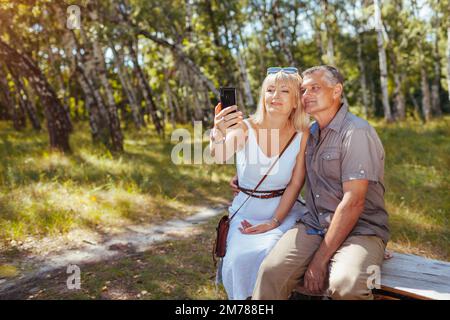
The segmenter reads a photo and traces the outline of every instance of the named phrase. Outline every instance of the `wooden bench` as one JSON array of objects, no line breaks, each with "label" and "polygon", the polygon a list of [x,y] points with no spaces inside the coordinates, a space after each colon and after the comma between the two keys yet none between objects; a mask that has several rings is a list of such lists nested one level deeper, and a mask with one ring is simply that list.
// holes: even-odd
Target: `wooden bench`
[{"label": "wooden bench", "polygon": [[393,257],[383,263],[381,270],[381,289],[374,289],[374,293],[375,299],[410,299],[433,300],[450,300],[450,263],[409,254],[393,253]]},{"label": "wooden bench", "polygon": [[[393,258],[384,261],[381,270],[381,288],[373,290],[375,300],[402,300],[409,299],[432,300],[450,300],[450,263],[442,261],[429,259],[415,255],[397,253],[393,253]],[[321,297],[314,297],[301,294],[301,290],[299,286],[294,292],[292,299],[297,300],[309,300],[324,299]]]}]

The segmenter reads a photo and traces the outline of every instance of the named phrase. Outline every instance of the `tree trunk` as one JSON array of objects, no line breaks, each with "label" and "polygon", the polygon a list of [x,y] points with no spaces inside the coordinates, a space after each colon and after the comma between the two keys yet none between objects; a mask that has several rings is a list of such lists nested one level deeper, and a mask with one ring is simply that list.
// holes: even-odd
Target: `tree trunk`
[{"label": "tree trunk", "polygon": [[360,83],[363,101],[363,112],[366,119],[368,118],[369,103],[369,99],[367,90],[366,77],[366,71],[362,54],[362,41],[361,37],[362,37],[359,33],[357,36],[357,51],[358,63],[360,75]]},{"label": "tree trunk", "polygon": [[[419,54],[420,76],[421,80],[422,102],[422,114],[426,122],[430,120],[432,115],[431,112],[431,97],[428,79],[427,71],[425,67],[425,63],[423,46],[423,42],[425,34],[419,31],[418,36],[419,38],[417,42],[418,50]],[[417,6],[417,2],[415,0],[411,2],[415,18],[419,18],[419,11]]]},{"label": "tree trunk", "polygon": [[414,95],[410,92],[409,91],[409,95],[414,107],[414,118],[419,120],[421,119],[420,112],[420,106],[417,100]]},{"label": "tree trunk", "polygon": [[190,41],[192,41],[192,35],[193,29],[192,25],[193,5],[192,0],[185,0],[185,8],[186,12],[185,25],[185,37]]},{"label": "tree trunk", "polygon": [[140,111],[140,105],[137,100],[136,96],[131,86],[126,70],[123,69],[123,57],[121,53],[117,52],[112,42],[110,42],[110,46],[113,52],[114,58],[114,62],[115,62],[121,84],[126,95],[130,106],[134,123],[137,129],[139,129],[144,125],[142,117]]},{"label": "tree trunk", "polygon": [[406,117],[405,110],[406,112],[405,99],[402,88],[403,76],[399,70],[394,50],[390,50],[390,56],[392,65],[392,69],[394,77],[395,86],[394,91],[395,110],[394,114],[394,118],[403,121]]},{"label": "tree trunk", "polygon": [[284,55],[287,62],[290,66],[296,67],[297,65],[290,48],[290,44],[287,38],[285,33],[285,29],[282,22],[283,17],[280,12],[278,8],[279,4],[278,0],[275,0],[272,6],[272,14],[276,35],[277,38],[280,44],[280,47]]},{"label": "tree trunk", "polygon": [[255,105],[251,90],[251,88],[247,71],[247,68],[245,60],[241,53],[237,39],[237,38],[236,34],[233,39],[234,46],[236,50],[237,60],[240,74],[243,86],[245,97],[245,108],[251,108],[255,107]]},{"label": "tree trunk", "polygon": [[448,90],[449,102],[450,100],[450,24],[447,29],[447,82]]},{"label": "tree trunk", "polygon": [[33,115],[37,120],[36,122],[40,125],[37,126],[36,124],[35,129],[40,130],[42,126],[41,127],[40,121],[38,115],[38,107],[36,103],[36,95],[33,89],[30,85],[28,81],[27,81],[26,85],[23,81],[23,77],[21,80],[22,84],[22,88],[23,87],[30,105]]},{"label": "tree trunk", "polygon": [[439,16],[436,14],[435,38],[433,50],[434,70],[434,77],[431,89],[431,94],[432,110],[435,116],[439,117],[442,116],[442,110],[440,104],[441,104],[440,99],[440,92],[441,86],[440,82],[441,74],[441,68],[439,52],[439,31],[440,25]]},{"label": "tree trunk", "polygon": [[91,131],[92,138],[94,142],[101,142],[105,144],[105,145],[109,145],[109,136],[110,138],[108,122],[103,120],[98,107],[98,103],[91,87],[83,74],[83,72],[78,66],[76,72],[77,76],[77,80],[81,87],[84,93],[85,105],[88,114]]},{"label": "tree trunk", "polygon": [[321,64],[324,64],[323,57],[324,53],[325,55],[325,50],[324,45],[322,39],[322,34],[320,24],[317,17],[312,14],[308,14],[307,17],[311,25],[314,29],[314,39],[316,47],[317,57]]},{"label": "tree trunk", "polygon": [[164,79],[165,83],[165,93],[167,98],[167,102],[170,112],[170,121],[173,129],[177,128],[176,127],[176,115],[177,111],[173,102],[172,97],[169,81],[170,72],[166,70]]},{"label": "tree trunk", "polygon": [[154,102],[154,96],[151,88],[139,63],[136,51],[133,47],[133,43],[130,41],[129,45],[130,55],[132,59],[135,72],[138,82],[140,88],[147,106],[148,111],[156,130],[159,135],[164,135],[164,129],[162,126],[161,121],[157,113],[157,108]]},{"label": "tree trunk", "polygon": [[[111,144],[107,144],[107,147],[114,152],[123,152],[123,137],[120,125],[120,121],[118,115],[117,106],[115,102],[112,88],[107,77],[107,71],[103,53],[99,43],[99,39],[95,38],[90,42],[82,26],[80,33],[83,40],[85,53],[84,55],[85,59],[86,75],[85,79],[90,83],[96,96],[96,100],[104,102],[104,105],[106,110]],[[95,23],[97,18],[96,11],[91,11],[90,15],[91,18]],[[103,88],[106,96],[106,100],[101,96],[99,87],[100,83]],[[91,44],[92,46],[92,51],[88,49]],[[73,32],[74,39],[76,39],[75,35]]]},{"label": "tree trunk", "polygon": [[374,0],[375,12],[375,22],[377,34],[377,42],[379,58],[380,75],[380,79],[382,92],[382,98],[384,113],[384,118],[388,123],[393,121],[391,112],[391,108],[389,102],[388,90],[387,85],[387,67],[386,54],[384,46],[382,27],[381,9],[379,0]]},{"label": "tree trunk", "polygon": [[[217,14],[214,11],[212,5],[212,1],[205,1],[204,3],[206,11],[210,21],[210,27],[212,38],[213,43],[216,49],[212,54],[213,57],[217,64],[218,68],[225,69],[226,67],[226,59],[221,51],[226,50],[229,48],[227,43],[223,44],[221,40],[222,38],[219,32],[219,28],[220,24],[216,19]],[[228,42],[227,36],[228,32],[226,23],[224,23],[223,26],[225,28],[224,37]],[[231,74],[227,74],[227,76],[231,76]]]},{"label": "tree trunk", "polygon": [[[58,70],[54,55],[50,46],[47,51],[48,54],[51,67],[53,69],[53,73],[54,77],[58,80],[56,80],[57,85],[55,87],[56,93],[58,98],[58,94],[63,97],[62,101],[62,105],[64,110],[66,114],[66,116],[70,124],[70,113],[68,101],[68,96],[69,92],[66,87],[64,79],[63,74],[60,69]],[[73,128],[72,125],[70,129],[72,133]]]},{"label": "tree trunk", "polygon": [[93,44],[94,55],[99,78],[101,82],[106,95],[107,108],[110,124],[110,130],[112,143],[111,150],[115,152],[123,152],[123,136],[120,124],[120,120],[118,114],[117,106],[115,102],[113,90],[107,76],[107,71],[103,51],[99,44],[98,39],[94,39]]},{"label": "tree trunk", "polygon": [[[90,49],[84,48],[85,55],[83,57],[80,52],[80,46],[77,41],[74,33],[67,32],[63,41],[66,56],[70,58],[72,64],[75,71],[77,81],[81,87],[84,94],[85,108],[88,114],[92,138],[94,142],[101,142],[108,147],[110,146],[109,120],[107,112],[103,102],[103,99],[94,85],[95,81],[87,69],[85,59],[90,56]],[[73,49],[75,49],[76,54],[74,59],[73,56]]]},{"label": "tree trunk", "polygon": [[427,72],[425,68],[424,61],[424,57],[422,39],[420,39],[418,43],[419,55],[420,72],[421,78],[422,103],[422,113],[425,120],[427,123],[431,118],[431,98],[429,85],[428,80]]},{"label": "tree trunk", "polygon": [[[10,114],[8,108],[9,105],[8,104],[5,99],[3,95],[0,95],[0,120],[7,120],[7,121],[11,120]],[[2,88],[0,85],[0,90],[2,90]]]},{"label": "tree trunk", "polygon": [[0,66],[0,87],[2,91],[4,99],[6,109],[9,116],[13,122],[13,126],[15,130],[20,130],[24,128],[26,124],[26,119],[21,107],[16,102],[10,89],[5,71],[4,71],[2,66]]},{"label": "tree trunk", "polygon": [[326,48],[327,56],[327,64],[334,66],[335,66],[334,45],[334,44],[330,28],[329,15],[328,0],[321,0],[321,5],[323,13],[324,24],[325,30],[325,34],[327,41],[327,50]]},{"label": "tree trunk", "polygon": [[40,131],[41,127],[39,118],[37,114],[37,111],[34,105],[31,101],[32,97],[27,95],[27,91],[26,91],[24,83],[20,77],[10,70],[10,74],[12,75],[13,81],[17,90],[18,99],[23,111],[25,111],[29,118],[32,125],[33,129]]},{"label": "tree trunk", "polygon": [[50,144],[51,148],[57,149],[66,152],[70,151],[69,139],[71,124],[64,111],[64,109],[57,97],[53,89],[49,84],[36,64],[28,55],[19,53],[0,39],[0,58],[10,69],[14,69],[17,73],[26,77],[34,87],[41,100],[43,106],[45,106],[44,113],[47,122]]},{"label": "tree trunk", "polygon": [[[86,38],[83,49],[73,30],[65,29],[62,38],[62,44],[65,51],[65,55],[69,60],[75,73],[77,81],[81,87],[83,92],[85,104],[85,109],[88,114],[92,138],[94,142],[101,142],[110,149],[111,144],[111,138],[108,112],[107,112],[103,98],[100,93],[99,84],[95,70],[95,64],[93,55]],[[60,7],[56,5],[55,9],[57,17],[60,23],[64,25],[66,18],[65,14]],[[85,36],[83,28],[80,31],[81,37]],[[73,54],[75,49],[75,55]],[[81,53],[83,50],[83,56]]]},{"label": "tree trunk", "polygon": [[369,82],[370,90],[369,92],[370,94],[371,108],[373,111],[375,113],[377,109],[376,106],[376,100],[377,94],[375,90],[375,82],[373,77],[369,77]]}]

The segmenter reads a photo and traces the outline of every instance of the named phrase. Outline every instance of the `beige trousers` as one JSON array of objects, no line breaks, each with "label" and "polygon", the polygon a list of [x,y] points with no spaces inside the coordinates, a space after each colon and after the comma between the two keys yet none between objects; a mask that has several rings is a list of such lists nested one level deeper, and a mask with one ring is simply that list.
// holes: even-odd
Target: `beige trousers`
[{"label": "beige trousers", "polygon": [[[322,241],[322,237],[318,235],[307,235],[305,224],[297,223],[292,229],[288,230],[273,248],[260,267],[252,299],[259,300],[275,300],[288,299],[292,292],[304,275],[311,260]],[[374,275],[373,266],[381,266],[384,256],[385,245],[379,237],[373,236],[349,236],[330,260],[328,288],[325,294],[334,299],[374,299],[368,284],[368,279]]]}]

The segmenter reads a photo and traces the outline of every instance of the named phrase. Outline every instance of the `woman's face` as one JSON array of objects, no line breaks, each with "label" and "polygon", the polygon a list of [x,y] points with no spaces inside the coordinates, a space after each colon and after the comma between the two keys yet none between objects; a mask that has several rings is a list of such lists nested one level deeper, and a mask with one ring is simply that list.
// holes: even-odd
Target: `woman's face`
[{"label": "woman's face", "polygon": [[276,82],[274,76],[269,76],[265,92],[265,107],[267,112],[271,114],[289,115],[293,110],[295,106],[294,101],[294,93],[290,87],[285,82],[281,81]]}]

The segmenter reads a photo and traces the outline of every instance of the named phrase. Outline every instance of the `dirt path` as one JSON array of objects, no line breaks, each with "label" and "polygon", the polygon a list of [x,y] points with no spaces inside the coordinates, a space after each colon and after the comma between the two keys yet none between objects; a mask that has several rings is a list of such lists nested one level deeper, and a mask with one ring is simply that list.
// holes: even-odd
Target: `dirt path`
[{"label": "dirt path", "polygon": [[225,207],[223,206],[212,208],[200,207],[197,213],[184,219],[174,219],[159,225],[144,224],[127,226],[125,230],[119,234],[103,237],[104,240],[100,243],[88,241],[84,241],[82,246],[72,249],[65,249],[46,255],[28,255],[13,263],[21,266],[20,275],[12,278],[0,278],[0,299],[4,296],[8,296],[13,292],[17,290],[36,279],[44,278],[57,269],[65,269],[70,265],[80,265],[103,261],[125,255],[130,252],[143,252],[149,249],[156,243],[173,239],[179,239],[197,234],[201,231],[200,225],[205,223],[214,217],[224,212]]}]

